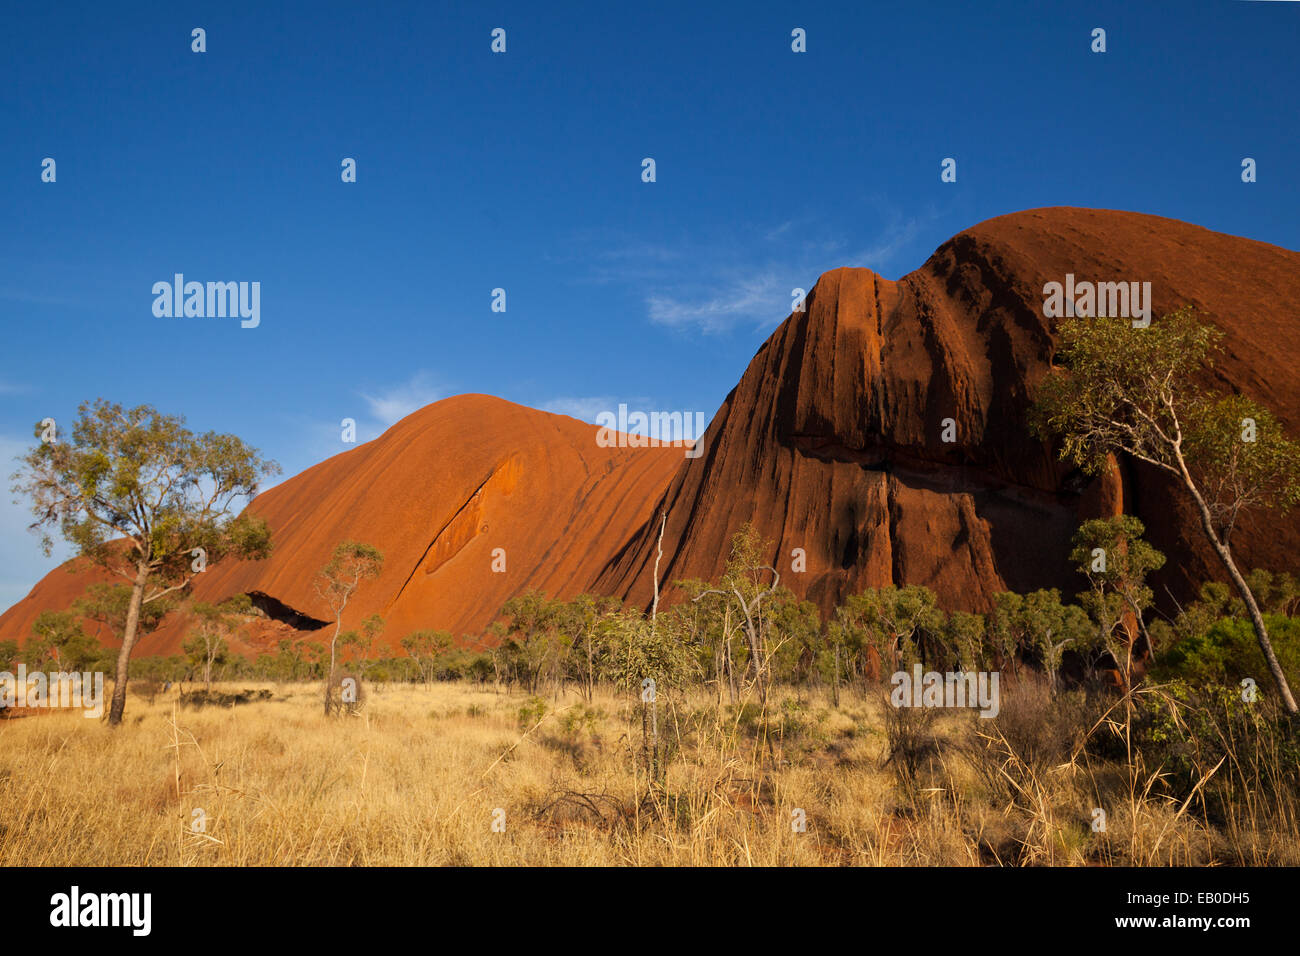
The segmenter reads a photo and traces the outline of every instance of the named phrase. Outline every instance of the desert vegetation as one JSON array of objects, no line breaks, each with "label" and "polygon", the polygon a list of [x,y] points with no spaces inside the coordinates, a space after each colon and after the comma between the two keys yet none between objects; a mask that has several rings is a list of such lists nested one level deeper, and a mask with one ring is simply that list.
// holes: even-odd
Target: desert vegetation
[{"label": "desert vegetation", "polygon": [[[1266,508],[1282,514],[1300,500],[1300,450],[1265,407],[1200,388],[1191,372],[1211,364],[1218,334],[1184,310],[1140,331],[1119,320],[1062,323],[1060,357],[1037,393],[1030,423],[1085,473],[1103,474],[1122,456],[1165,472],[1172,490],[1187,497],[1227,582],[1207,580],[1190,603],[1157,602],[1150,579],[1167,561],[1131,513],[1081,521],[1070,543],[1077,587],[991,594],[974,614],[922,585],[871,587],[849,594],[829,613],[795,594],[771,558],[779,550],[748,523],[735,534],[717,579],[660,581],[657,559],[649,608],[588,594],[559,600],[535,589],[514,594],[480,635],[423,630],[387,635],[383,618],[356,610],[358,594],[383,572],[384,553],[373,544],[341,540],[315,576],[315,591],[330,611],[323,639],[299,631],[251,654],[231,653],[230,641],[268,613],[242,593],[215,604],[190,599],[187,586],[209,557],[266,558],[272,545],[267,524],[232,510],[273,467],[232,436],[195,436],[149,407],[85,406],[71,443],[32,451],[18,487],[33,498],[38,528],[57,529],[87,558],[129,582],[94,585],[68,609],[41,612],[24,644],[0,643],[0,663],[49,672],[112,670],[116,677],[105,727],[70,711],[8,712],[0,723],[0,864],[220,865],[497,863],[638,864],[1300,865],[1300,732],[1291,685],[1300,669],[1300,583],[1290,574],[1241,567],[1231,536],[1245,514]],[[180,655],[131,660],[131,647],[176,608],[190,624]],[[945,693],[971,676],[981,681],[980,708]],[[899,694],[909,674],[934,676],[935,696]],[[94,623],[122,646],[108,651],[84,629]]]},{"label": "desert vegetation", "polygon": [[[0,799],[7,808],[0,862],[156,865],[393,864],[756,864],[1123,865],[1300,863],[1300,740],[1275,696],[1245,606],[1227,585],[1212,583],[1173,619],[1151,615],[1143,574],[1159,560],[1130,518],[1081,527],[1077,541],[1089,584],[1074,603],[1051,591],[1000,595],[990,614],[945,613],[925,587],[884,588],[853,595],[828,622],[773,581],[752,528],[737,534],[726,572],[718,582],[682,582],[697,597],[651,615],[587,596],[564,602],[529,592],[506,604],[489,647],[420,631],[401,641],[402,657],[371,657],[364,638],[341,639],[339,655],[368,691],[344,716],[321,713],[319,688],[331,671],[327,655],[292,646],[252,659],[213,654],[211,642],[195,641],[186,656],[138,661],[130,715],[116,731],[71,712],[50,712],[0,723]],[[999,712],[893,706],[889,675],[917,664],[936,671],[996,670],[1003,676]],[[1289,575],[1249,574],[1283,669],[1300,667],[1300,587]],[[48,640],[15,652],[35,663],[93,652],[67,620],[45,621]],[[1129,535],[1129,557],[1098,573],[1090,544]],[[198,630],[241,608],[199,617]]]},{"label": "desert vegetation", "polygon": [[[664,779],[652,781],[642,758],[640,703],[603,685],[589,701],[575,689],[544,697],[464,681],[376,685],[359,719],[324,718],[313,684],[262,685],[249,703],[179,708],[176,691],[132,701],[132,715],[116,733],[77,714],[56,712],[0,725],[0,796],[6,808],[0,855],[2,865],[754,864],[758,865],[1297,864],[1296,750],[1267,706],[1246,707],[1235,692],[1193,692],[1188,684],[1146,688],[1118,701],[1071,690],[1053,698],[1043,681],[1030,678],[1007,693],[999,716],[987,721],[971,713],[894,710],[882,694],[846,687],[835,704],[827,689],[774,688],[766,715],[752,702],[721,706],[701,687],[663,700]],[[1106,829],[1093,830],[1100,808]]]}]

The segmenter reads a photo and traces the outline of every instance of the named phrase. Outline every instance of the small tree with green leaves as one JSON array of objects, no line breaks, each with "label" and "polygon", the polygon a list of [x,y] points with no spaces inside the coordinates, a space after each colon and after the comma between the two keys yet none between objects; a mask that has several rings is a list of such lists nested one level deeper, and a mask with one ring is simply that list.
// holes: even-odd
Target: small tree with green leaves
[{"label": "small tree with green leaves", "polygon": [[1300,711],[1272,647],[1260,607],[1234,557],[1230,539],[1242,513],[1255,507],[1286,511],[1300,501],[1300,446],[1285,435],[1273,414],[1246,396],[1213,394],[1197,380],[1212,361],[1222,334],[1185,307],[1141,329],[1120,318],[1069,319],[1060,324],[1058,354],[1065,368],[1047,376],[1039,387],[1030,421],[1036,433],[1061,439],[1061,456],[1091,474],[1102,474],[1110,454],[1124,454],[1154,467],[1175,480],[1195,505],[1203,534],[1243,600],[1285,711],[1295,717]]},{"label": "small tree with green leaves", "polygon": [[[97,624],[108,630],[117,642],[123,640],[131,605],[132,591],[128,585],[109,583],[97,583],[89,586],[81,597],[76,599],[71,606],[71,612],[74,616]],[[141,637],[155,631],[178,603],[178,594],[174,592],[142,606],[139,612],[137,623],[137,636]]]},{"label": "small tree with green leaves", "polygon": [[225,661],[229,652],[228,640],[251,610],[251,601],[247,595],[240,594],[218,604],[199,602],[192,605],[190,611],[194,624],[189,637],[181,647],[193,665],[202,671],[206,691],[211,692],[212,673],[214,666]]},{"label": "small tree with green leaves", "polygon": [[339,709],[333,693],[335,683],[338,647],[344,610],[363,582],[378,577],[383,567],[383,555],[378,549],[370,545],[348,540],[341,542],[336,546],[329,561],[319,571],[315,580],[315,589],[333,613],[335,625],[329,646],[329,666],[325,676],[324,707],[327,717]]},{"label": "small tree with green leaves", "polygon": [[820,673],[819,659],[824,653],[823,626],[817,606],[810,601],[800,600],[788,588],[780,587],[772,594],[766,614],[769,632],[771,668],[773,678],[804,685],[810,690],[813,678]]},{"label": "small tree with green leaves", "polygon": [[769,659],[770,653],[767,647],[763,601],[777,593],[781,577],[774,567],[764,562],[764,555],[774,550],[769,542],[764,542],[752,523],[747,523],[733,536],[730,553],[719,588],[706,588],[696,594],[693,600],[698,602],[709,596],[718,596],[730,607],[734,608],[747,642],[754,683],[764,710],[767,703]]},{"label": "small tree with green leaves", "polygon": [[300,645],[287,638],[281,638],[277,643],[277,652],[275,658],[278,679],[289,681],[297,681],[305,670],[305,654]]},{"label": "small tree with green leaves", "polygon": [[400,639],[400,645],[416,664],[421,680],[427,683],[435,679],[437,662],[453,648],[453,638],[449,632],[430,630],[417,630]]},{"label": "small tree with green leaves", "polygon": [[912,585],[901,587],[891,585],[880,589],[870,588],[850,597],[836,611],[836,621],[847,642],[874,650],[881,672],[881,677],[911,668],[914,663],[934,661],[940,651],[945,620],[934,593],[924,586]]},{"label": "small tree with green leaves", "polygon": [[993,597],[993,606],[987,617],[986,628],[986,642],[1000,669],[1010,668],[1013,677],[1019,675],[1019,657],[1028,640],[1023,611],[1024,597],[1014,592],[998,592]]},{"label": "small tree with green leaves", "polygon": [[[105,652],[91,636],[85,633],[78,614],[72,611],[45,610],[41,612],[32,625],[32,638],[28,646],[28,659],[39,667],[44,667],[51,663],[57,671],[79,671],[87,669],[101,661]],[[5,665],[0,660],[0,669]]]},{"label": "small tree with green leaves", "polygon": [[370,655],[377,637],[384,627],[384,620],[379,614],[372,614],[362,621],[359,630],[348,630],[339,636],[339,647],[345,649],[355,649],[355,658],[357,669],[364,677],[368,669]]},{"label": "small tree with green leaves", "polygon": [[[109,715],[109,725],[120,725],[124,711],[130,658],[138,638],[142,609],[184,588],[209,564],[223,557],[262,558],[270,552],[270,534],[263,520],[235,510],[254,495],[262,478],[279,470],[236,436],[211,432],[197,435],[185,428],[182,417],[163,415],[148,405],[127,409],[117,404],[99,400],[82,404],[68,440],[42,441],[21,459],[24,467],[14,475],[14,492],[29,497],[47,555],[53,546],[50,531],[55,528],[80,554],[129,582],[129,596]],[[38,423],[34,434],[40,439],[45,431]]]},{"label": "small tree with green leaves", "polygon": [[566,626],[566,609],[564,603],[550,598],[541,590],[530,590],[509,599],[501,609],[502,620],[493,625],[502,639],[497,651],[505,670],[511,672],[535,695],[545,680],[562,682],[573,645],[573,635]]},{"label": "small tree with green leaves", "polygon": [[1092,631],[1088,616],[1082,608],[1073,604],[1062,604],[1058,589],[1035,591],[1025,595],[1021,605],[1022,627],[1030,646],[1036,650],[1048,679],[1050,694],[1055,695],[1064,652],[1072,647],[1083,649],[1089,645]]},{"label": "small tree with green leaves", "polygon": [[949,616],[943,627],[944,642],[949,648],[960,671],[980,671],[985,665],[987,660],[986,643],[986,621],[983,615],[960,611],[954,611]]},{"label": "small tree with green leaves", "polygon": [[[1140,633],[1149,651],[1154,650],[1154,643],[1145,623],[1145,613],[1152,606],[1154,594],[1146,582],[1147,574],[1164,566],[1165,556],[1142,538],[1146,528],[1140,520],[1130,515],[1119,515],[1111,518],[1086,520],[1074,534],[1071,559],[1089,582],[1089,590],[1080,595],[1080,602],[1092,619],[1096,628],[1095,637],[1089,644],[1109,653],[1124,679],[1125,687],[1131,682],[1133,644]],[[1125,621],[1131,617],[1138,633],[1130,633]]]}]

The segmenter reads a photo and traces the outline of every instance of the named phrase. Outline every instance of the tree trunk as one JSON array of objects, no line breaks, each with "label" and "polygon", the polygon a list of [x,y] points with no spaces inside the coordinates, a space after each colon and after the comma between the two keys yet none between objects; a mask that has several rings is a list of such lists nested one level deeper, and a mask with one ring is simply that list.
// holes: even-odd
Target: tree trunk
[{"label": "tree trunk", "polygon": [[714,646],[714,656],[715,674],[717,686],[717,694],[716,708],[719,713],[723,703],[723,692],[726,675],[725,666],[723,658],[723,643],[720,635]]},{"label": "tree trunk", "polygon": [[657,610],[659,602],[659,564],[663,554],[662,547],[662,541],[666,524],[666,511],[661,515],[661,526],[659,530],[653,580],[654,589],[652,611],[652,630],[657,617]]},{"label": "tree trunk", "polygon": [[761,706],[765,709],[767,702],[767,689],[764,677],[764,663],[758,637],[747,613],[746,630],[747,642],[749,646],[754,668],[755,680],[759,694]]},{"label": "tree trunk", "polygon": [[334,674],[336,655],[336,646],[341,626],[341,610],[339,615],[336,619],[336,627],[330,645],[330,660],[329,669],[326,675],[325,681],[324,712],[326,716],[330,716],[332,712],[332,682]]},{"label": "tree trunk", "polygon": [[730,622],[730,609],[728,604],[724,609],[723,635],[725,644],[724,650],[729,702],[734,705],[736,701],[736,689],[734,675],[734,660],[732,652],[732,640]]},{"label": "tree trunk", "polygon": [[763,672],[764,666],[764,661],[759,641],[759,635],[753,619],[754,615],[738,591],[733,591],[736,595],[740,607],[744,615],[743,625],[751,659],[751,664],[754,670],[755,682],[763,708],[766,709],[767,695]]},{"label": "tree trunk", "polygon": [[123,643],[118,656],[116,666],[114,688],[110,706],[109,725],[114,727],[120,725],[123,717],[127,689],[129,661],[131,653],[137,640],[141,607],[148,578],[148,566],[142,563],[137,567],[137,575],[132,585],[132,590],[123,637]]},{"label": "tree trunk", "polygon": [[1179,463],[1184,483],[1197,505],[1204,531],[1246,606],[1252,622],[1262,654],[1277,686],[1284,709],[1288,715],[1294,718],[1300,714],[1296,701],[1274,652],[1259,606],[1247,583],[1235,564],[1228,546],[1220,540],[1214,529],[1212,518],[1207,505],[1195,485],[1180,455]]},{"label": "tree trunk", "polygon": [[838,708],[839,704],[840,672],[840,646],[837,642],[834,646],[833,699],[833,705]]}]

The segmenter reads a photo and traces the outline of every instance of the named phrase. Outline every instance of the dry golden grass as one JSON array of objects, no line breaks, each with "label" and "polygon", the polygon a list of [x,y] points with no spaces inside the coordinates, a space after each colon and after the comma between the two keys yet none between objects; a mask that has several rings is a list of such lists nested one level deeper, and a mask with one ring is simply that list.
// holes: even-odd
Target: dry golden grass
[{"label": "dry golden grass", "polygon": [[[651,787],[642,764],[640,706],[606,691],[589,706],[574,693],[546,698],[546,715],[519,717],[530,697],[460,684],[372,687],[362,717],[326,719],[315,685],[266,685],[274,699],[227,708],[178,709],[176,689],[153,700],[130,696],[124,725],[116,730],[69,712],[0,722],[0,866],[75,865],[925,865],[1262,862],[1298,863],[1295,821],[1233,822],[1233,839],[1153,792],[1130,799],[1126,767],[1025,763],[994,725],[969,713],[945,713],[924,724],[910,760],[892,753],[882,700],[844,695],[836,708],[820,695],[774,694],[766,735],[752,714],[718,707],[703,691],[659,708],[659,730],[667,755],[664,787]],[[1088,822],[1099,789],[1112,796],[1106,833],[1094,833]],[[806,831],[794,832],[792,811],[806,814]],[[505,812],[505,832],[493,832],[493,812]]]}]

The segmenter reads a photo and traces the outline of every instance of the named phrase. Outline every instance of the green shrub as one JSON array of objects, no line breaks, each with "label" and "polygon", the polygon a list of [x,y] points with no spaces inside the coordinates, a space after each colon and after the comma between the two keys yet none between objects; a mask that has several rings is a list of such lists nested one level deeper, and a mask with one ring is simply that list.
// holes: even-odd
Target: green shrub
[{"label": "green shrub", "polygon": [[[1254,679],[1261,694],[1276,692],[1251,622],[1242,618],[1222,617],[1205,629],[1192,633],[1167,651],[1154,670],[1154,676],[1165,678],[1183,678],[1191,681],[1238,685],[1244,677]],[[1294,684],[1300,676],[1300,620],[1269,614],[1264,618],[1275,653],[1289,681]]]}]

